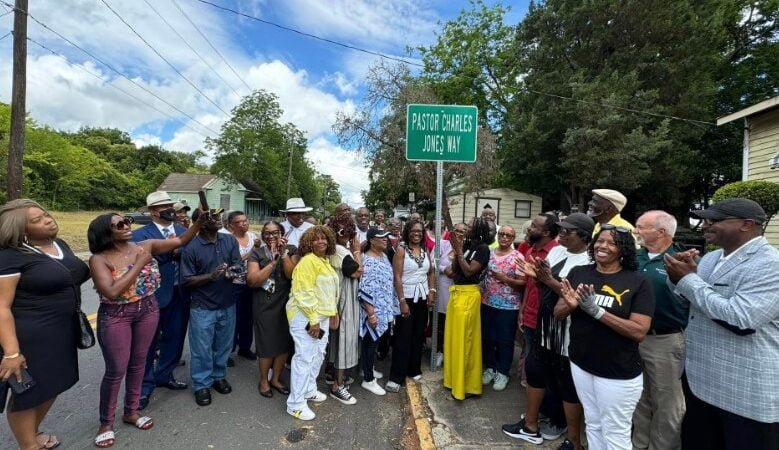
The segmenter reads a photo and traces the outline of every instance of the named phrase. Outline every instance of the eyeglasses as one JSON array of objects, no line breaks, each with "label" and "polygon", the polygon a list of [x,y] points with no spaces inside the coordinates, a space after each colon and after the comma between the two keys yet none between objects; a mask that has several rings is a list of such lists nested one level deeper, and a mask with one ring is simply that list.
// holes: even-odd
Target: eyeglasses
[{"label": "eyeglasses", "polygon": [[121,221],[114,223],[111,224],[111,228],[119,230],[123,230],[128,229],[130,228],[133,222],[133,219],[129,217],[123,217]]},{"label": "eyeglasses", "polygon": [[503,232],[499,232],[498,234],[497,232],[498,237],[505,237],[514,238],[515,236],[515,234],[507,233]]},{"label": "eyeglasses", "polygon": [[277,237],[281,236],[281,232],[279,231],[274,231],[270,232],[263,232],[262,235],[264,238]]},{"label": "eyeglasses", "polygon": [[[559,232],[557,233],[560,235],[571,235],[576,234],[577,230],[578,229],[572,228],[560,228]],[[604,229],[606,229],[605,226]]]},{"label": "eyeglasses", "polygon": [[621,226],[617,226],[610,224],[603,224],[601,227],[602,230],[615,230],[620,233],[625,233],[630,234],[631,230],[628,228]]}]

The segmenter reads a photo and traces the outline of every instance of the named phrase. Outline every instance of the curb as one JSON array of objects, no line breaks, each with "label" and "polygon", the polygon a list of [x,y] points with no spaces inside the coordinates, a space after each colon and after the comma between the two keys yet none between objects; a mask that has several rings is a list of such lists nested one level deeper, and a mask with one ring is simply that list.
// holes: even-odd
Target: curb
[{"label": "curb", "polygon": [[433,438],[431,425],[426,411],[425,402],[421,393],[420,386],[416,381],[408,379],[406,385],[406,392],[415,426],[416,434],[418,438],[421,450],[433,450],[437,448]]}]

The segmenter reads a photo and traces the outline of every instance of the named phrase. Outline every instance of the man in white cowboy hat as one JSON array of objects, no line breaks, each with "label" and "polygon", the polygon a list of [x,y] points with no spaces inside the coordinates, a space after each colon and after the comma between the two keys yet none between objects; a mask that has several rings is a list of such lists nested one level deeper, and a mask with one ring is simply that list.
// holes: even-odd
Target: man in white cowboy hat
[{"label": "man in white cowboy hat", "polygon": [[313,209],[306,206],[302,198],[289,198],[286,203],[286,209],[280,211],[285,213],[286,219],[282,224],[284,228],[288,244],[298,247],[300,238],[305,231],[313,226],[313,225],[305,221],[305,214]]},{"label": "man in white cowboy hat", "polygon": [[[155,293],[160,309],[160,318],[157,332],[148,354],[140,401],[140,409],[144,409],[148,404],[153,391],[158,385],[173,390],[186,390],[188,385],[175,379],[172,371],[177,367],[182,354],[188,324],[189,308],[187,298],[177,285],[177,261],[174,257],[174,252],[164,254],[155,256],[158,262],[162,283]],[[139,242],[151,239],[163,239],[173,236],[179,236],[187,230],[176,222],[176,202],[164,191],[157,191],[148,194],[145,208],[150,212],[152,222],[133,231],[133,242]],[[159,347],[159,356],[155,365],[155,352]]]},{"label": "man in white cowboy hat", "polygon": [[620,213],[627,204],[627,199],[621,192],[610,189],[592,189],[593,196],[588,205],[588,209],[587,214],[595,220],[595,228],[593,232],[593,236],[599,232],[603,224],[609,224],[618,227],[623,227],[632,231],[634,227],[631,223],[621,217]]}]

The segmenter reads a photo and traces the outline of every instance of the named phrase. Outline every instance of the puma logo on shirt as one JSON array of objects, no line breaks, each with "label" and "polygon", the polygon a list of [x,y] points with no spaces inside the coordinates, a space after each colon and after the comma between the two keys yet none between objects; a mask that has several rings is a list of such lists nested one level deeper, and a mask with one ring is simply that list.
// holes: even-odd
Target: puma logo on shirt
[{"label": "puma logo on shirt", "polygon": [[620,293],[618,293],[609,286],[605,284],[601,289],[604,293],[610,294],[610,296],[598,295],[596,296],[596,300],[599,306],[610,307],[613,303],[615,299],[620,306],[622,306],[622,296],[630,292],[630,289],[626,289]]}]

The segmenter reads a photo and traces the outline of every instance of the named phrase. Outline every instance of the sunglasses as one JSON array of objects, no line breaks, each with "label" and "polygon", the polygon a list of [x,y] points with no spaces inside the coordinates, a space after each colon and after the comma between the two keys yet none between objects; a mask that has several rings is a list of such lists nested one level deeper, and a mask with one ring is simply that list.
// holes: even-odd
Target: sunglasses
[{"label": "sunglasses", "polygon": [[503,232],[499,232],[498,235],[498,237],[507,237],[514,238],[515,236],[515,234],[507,233]]},{"label": "sunglasses", "polygon": [[563,235],[571,235],[576,234],[577,230],[578,229],[572,228],[560,228],[558,234]]},{"label": "sunglasses", "polygon": [[129,229],[134,221],[133,220],[132,218],[128,217],[123,217],[122,220],[116,223],[111,223],[111,228],[119,230],[122,230]]},{"label": "sunglasses", "polygon": [[631,230],[625,227],[621,226],[617,226],[610,224],[603,224],[601,227],[602,230],[614,230],[617,232],[630,234]]}]

